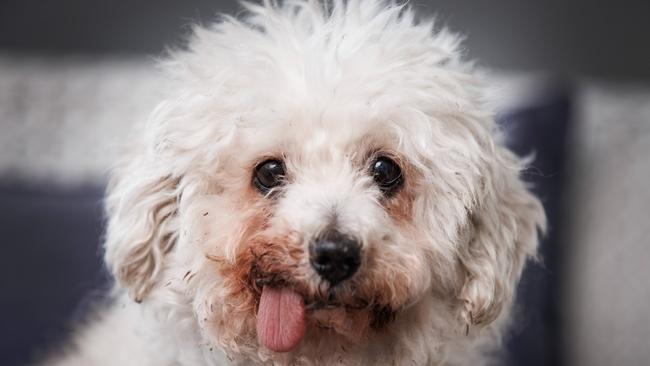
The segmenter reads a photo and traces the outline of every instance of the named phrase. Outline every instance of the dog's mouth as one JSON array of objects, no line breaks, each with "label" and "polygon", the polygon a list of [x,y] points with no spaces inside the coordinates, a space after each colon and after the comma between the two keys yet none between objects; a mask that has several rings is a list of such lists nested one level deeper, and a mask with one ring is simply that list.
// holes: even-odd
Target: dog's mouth
[{"label": "dog's mouth", "polygon": [[309,330],[327,329],[351,341],[362,338],[368,329],[381,330],[394,319],[396,310],[381,300],[373,285],[365,285],[358,279],[332,286],[325,282],[313,284],[296,273],[300,273],[299,266],[283,260],[266,252],[260,253],[251,250],[247,265],[248,271],[239,273],[244,275],[243,281],[255,302],[256,329],[258,341],[270,350],[277,352],[287,352],[297,348]]},{"label": "dog's mouth", "polygon": [[349,338],[360,338],[362,333],[368,328],[378,330],[383,328],[394,319],[396,312],[390,306],[382,305],[377,301],[356,297],[351,293],[347,292],[342,295],[340,290],[328,287],[322,291],[310,292],[304,286],[288,281],[280,274],[271,274],[252,271],[250,280],[251,288],[257,300],[256,315],[256,327],[258,340],[267,348],[275,352],[288,352],[296,348],[305,336],[309,324],[322,329],[331,329]]}]

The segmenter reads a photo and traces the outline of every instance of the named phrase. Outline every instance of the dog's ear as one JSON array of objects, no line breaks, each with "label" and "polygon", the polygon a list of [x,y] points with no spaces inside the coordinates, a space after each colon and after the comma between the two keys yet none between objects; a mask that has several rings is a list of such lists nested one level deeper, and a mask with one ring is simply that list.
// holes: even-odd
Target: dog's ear
[{"label": "dog's ear", "polygon": [[459,297],[463,304],[462,315],[468,325],[487,325],[497,318],[503,309],[511,305],[514,293],[524,265],[527,259],[536,257],[539,234],[545,231],[546,220],[543,208],[538,199],[530,193],[519,177],[520,165],[518,158],[504,148],[495,148],[494,157],[483,171],[480,198],[470,212],[468,243],[461,251],[460,260],[464,275],[464,282]]},{"label": "dog's ear", "polygon": [[115,171],[107,190],[106,209],[108,224],[105,241],[105,261],[120,284],[128,289],[133,299],[139,303],[155,283],[162,266],[163,256],[172,249],[177,239],[178,227],[177,213],[179,197],[179,177],[175,177],[161,169],[156,169],[155,165],[143,159],[136,159]]}]

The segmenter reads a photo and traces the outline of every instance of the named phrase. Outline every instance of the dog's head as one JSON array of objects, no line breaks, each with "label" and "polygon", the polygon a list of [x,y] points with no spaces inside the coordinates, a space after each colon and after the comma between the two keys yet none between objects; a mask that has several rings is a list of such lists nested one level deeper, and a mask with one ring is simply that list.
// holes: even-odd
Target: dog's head
[{"label": "dog's head", "polygon": [[378,334],[395,332],[401,316],[431,329],[441,340],[464,336],[468,327],[479,329],[495,320],[510,303],[526,258],[535,254],[538,230],[545,222],[540,204],[519,180],[520,162],[495,141],[493,117],[484,107],[482,88],[460,56],[458,38],[443,30],[433,32],[431,23],[416,23],[410,10],[371,1],[351,1],[326,10],[308,1],[281,6],[253,6],[246,20],[228,19],[209,28],[198,28],[186,51],[175,53],[165,65],[176,85],[169,98],[154,111],[145,131],[143,144],[116,173],[109,190],[106,259],[120,283],[140,302],[160,291],[177,294],[176,301],[189,307],[208,340],[230,353],[256,353],[259,346],[272,351],[298,350],[315,342],[363,343]]}]

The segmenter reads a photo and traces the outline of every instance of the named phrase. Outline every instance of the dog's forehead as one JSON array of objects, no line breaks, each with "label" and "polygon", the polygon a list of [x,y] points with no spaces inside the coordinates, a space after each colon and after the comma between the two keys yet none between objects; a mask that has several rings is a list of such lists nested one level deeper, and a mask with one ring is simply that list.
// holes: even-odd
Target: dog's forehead
[{"label": "dog's forehead", "polygon": [[253,153],[257,155],[285,155],[295,158],[308,159],[312,161],[322,158],[330,159],[342,154],[349,156],[367,153],[369,149],[376,149],[395,150],[397,143],[391,132],[397,123],[393,120],[384,119],[371,109],[366,106],[350,103],[345,105],[341,104],[324,104],[310,108],[303,106],[299,108],[275,108],[273,117],[261,123],[257,123],[249,128],[247,133],[249,144],[255,147]]}]

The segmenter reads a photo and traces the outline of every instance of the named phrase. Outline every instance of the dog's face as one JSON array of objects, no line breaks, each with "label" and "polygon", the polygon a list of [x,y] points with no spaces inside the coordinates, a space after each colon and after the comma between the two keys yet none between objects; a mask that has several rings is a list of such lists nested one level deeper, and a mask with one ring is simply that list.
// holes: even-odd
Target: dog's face
[{"label": "dog's face", "polygon": [[[535,252],[538,226],[543,226],[543,211],[519,180],[517,159],[494,142],[492,116],[483,109],[479,88],[459,59],[456,40],[447,34],[431,35],[428,27],[412,25],[405,13],[365,1],[357,14],[344,7],[327,22],[321,12],[304,4],[288,5],[284,9],[257,8],[251,26],[226,22],[210,31],[198,31],[190,52],[178,55],[169,65],[180,81],[178,92],[155,110],[145,138],[146,146],[131,158],[109,188],[107,259],[117,277],[138,301],[159,293],[175,294],[175,301],[189,307],[207,339],[231,354],[258,354],[259,349],[298,353],[316,343],[362,344],[383,333],[400,337],[396,323],[417,320],[413,327],[434,327],[437,340],[465,336],[469,326],[490,324],[509,305],[525,259]],[[424,306],[435,303],[436,315]]]},{"label": "dog's face", "polygon": [[[468,215],[459,208],[460,217],[442,214],[432,203],[431,198],[438,196],[437,203],[442,206],[463,204],[457,198],[439,193],[429,183],[435,178],[423,159],[403,145],[414,144],[401,122],[372,115],[372,107],[361,107],[358,114],[334,104],[337,113],[299,113],[294,117],[286,117],[242,134],[237,155],[222,168],[227,175],[213,181],[219,186],[190,200],[184,210],[188,220],[180,225],[189,228],[186,240],[181,239],[178,246],[201,257],[207,270],[204,286],[214,286],[212,301],[225,309],[224,320],[238,314],[255,328],[258,340],[274,351],[286,351],[295,347],[309,327],[331,329],[352,341],[373,330],[380,330],[391,321],[396,312],[421,298],[436,283],[435,289],[453,298],[456,280],[454,250],[458,228],[432,231],[429,226],[445,226],[430,220],[448,219],[451,226],[464,225]],[[470,192],[460,191],[455,194],[469,197]],[[265,141],[259,142],[260,136],[266,136]]]}]

